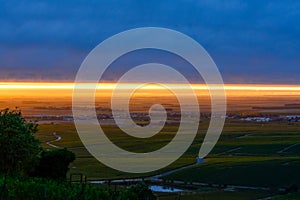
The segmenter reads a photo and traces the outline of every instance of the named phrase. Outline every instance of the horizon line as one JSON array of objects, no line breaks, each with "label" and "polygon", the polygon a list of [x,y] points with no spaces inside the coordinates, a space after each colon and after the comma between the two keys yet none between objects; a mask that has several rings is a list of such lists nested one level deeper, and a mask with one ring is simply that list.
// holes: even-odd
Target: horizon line
[{"label": "horizon line", "polygon": [[[39,89],[63,89],[67,90],[70,89],[74,89],[75,83],[73,82],[0,82],[0,89],[32,89],[30,90]],[[300,91],[300,85],[280,84],[224,84],[224,90],[244,90],[265,91]],[[183,89],[186,87],[189,87],[188,84],[176,83],[121,83],[125,89],[133,85],[142,84],[146,84],[145,89],[162,89],[164,88],[158,85],[167,85],[173,87],[179,87]],[[106,82],[104,83],[97,83],[97,89],[114,89],[118,83]],[[208,89],[207,85],[203,83],[204,84],[196,84],[190,83],[191,87],[194,89],[201,89],[205,90]],[[221,85],[216,84],[210,84],[213,86],[218,86],[215,88],[222,89]],[[94,83],[79,83],[87,86],[90,84],[93,87]],[[210,89],[214,89],[213,87]]]}]

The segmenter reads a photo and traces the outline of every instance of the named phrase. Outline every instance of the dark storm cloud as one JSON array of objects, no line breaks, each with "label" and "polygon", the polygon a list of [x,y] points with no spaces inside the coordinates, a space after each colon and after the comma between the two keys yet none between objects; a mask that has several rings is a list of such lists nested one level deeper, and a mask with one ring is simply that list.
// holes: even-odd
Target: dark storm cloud
[{"label": "dark storm cloud", "polygon": [[13,79],[72,80],[83,59],[93,47],[108,37],[119,32],[136,27],[155,26],[170,28],[180,31],[192,37],[204,46],[211,55],[220,69],[226,82],[239,82],[248,83],[255,82],[278,83],[299,83],[298,78],[300,71],[300,3],[296,1],[239,1],[235,0],[229,1],[210,0],[202,1],[193,0],[161,1],[93,1],[75,0],[71,1],[53,0],[45,1],[41,0],[23,1],[12,0],[0,2],[0,79]]}]

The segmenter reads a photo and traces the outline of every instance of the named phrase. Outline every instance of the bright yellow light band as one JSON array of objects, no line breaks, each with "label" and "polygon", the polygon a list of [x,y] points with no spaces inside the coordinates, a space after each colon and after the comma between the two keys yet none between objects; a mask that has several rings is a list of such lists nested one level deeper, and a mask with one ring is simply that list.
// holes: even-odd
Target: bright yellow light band
[{"label": "bright yellow light band", "polygon": [[[63,83],[41,82],[0,82],[0,89],[31,89],[29,90],[36,89],[64,89],[66,90],[74,88],[74,83]],[[300,91],[300,85],[267,85],[259,84],[255,85],[245,84],[226,84],[224,86],[225,90],[235,90],[246,91],[244,90],[253,91]],[[100,83],[97,85],[97,89],[113,89],[116,87],[116,83]],[[165,89],[157,84],[148,84],[147,86],[143,87],[143,89]],[[191,84],[192,88],[201,90],[208,89],[205,84]],[[170,87],[179,88],[183,89],[190,86],[187,85],[179,84],[166,84]],[[137,83],[122,83],[121,88],[128,88],[135,87]],[[86,83],[80,84],[87,88],[92,86],[92,84]],[[210,89],[218,88],[218,86],[216,85]]]}]

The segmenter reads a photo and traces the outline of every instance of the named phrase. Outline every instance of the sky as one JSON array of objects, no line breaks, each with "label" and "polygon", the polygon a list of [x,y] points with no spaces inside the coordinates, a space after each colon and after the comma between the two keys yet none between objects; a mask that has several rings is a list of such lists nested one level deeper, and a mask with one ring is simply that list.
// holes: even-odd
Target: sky
[{"label": "sky", "polygon": [[[191,37],[201,44],[209,53],[217,65],[223,77],[225,83],[255,83],[278,84],[300,84],[300,25],[300,1],[285,1],[275,0],[271,1],[259,0],[246,1],[234,0],[229,1],[213,0],[166,0],[162,1],[136,0],[121,1],[111,0],[107,1],[79,0],[66,1],[60,0],[33,0],[29,1],[11,0],[0,0],[0,81],[61,81],[72,82],[82,62],[89,52],[102,41],[115,34],[129,29],[141,27],[162,27],[177,30]],[[115,70],[124,71],[122,63]],[[160,55],[154,53],[153,57]],[[109,80],[114,80],[109,75]]]}]

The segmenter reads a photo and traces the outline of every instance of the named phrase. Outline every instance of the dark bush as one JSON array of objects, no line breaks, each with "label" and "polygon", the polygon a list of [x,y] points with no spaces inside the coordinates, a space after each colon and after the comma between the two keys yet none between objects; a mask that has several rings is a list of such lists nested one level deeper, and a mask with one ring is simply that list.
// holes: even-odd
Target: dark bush
[{"label": "dark bush", "polygon": [[[76,183],[71,183],[64,181],[58,181],[51,179],[40,178],[24,177],[12,177],[8,176],[7,179],[6,189],[5,194],[0,194],[1,198],[7,200],[36,200],[40,199],[47,200],[77,200],[81,199],[88,200],[152,200],[156,199],[152,193],[144,183],[141,183],[136,185],[120,191],[114,192],[110,190],[97,187],[88,184],[84,185]],[[0,176],[0,184],[3,184],[4,178]]]},{"label": "dark bush", "polygon": [[64,180],[66,179],[66,175],[69,169],[69,164],[75,160],[75,154],[65,148],[63,149],[54,150],[48,151],[43,151],[41,155],[41,157],[39,163],[32,174],[34,176],[38,177],[55,179],[60,180]]},{"label": "dark bush", "polygon": [[121,199],[127,200],[152,200],[156,199],[152,192],[145,183],[142,182],[135,185],[131,186],[126,190],[122,192],[121,191],[120,197],[121,195]]},{"label": "dark bush", "polygon": [[[5,196],[1,194],[2,198],[6,200],[36,200],[40,199],[51,200],[55,199],[58,200],[76,200],[81,199],[90,200],[88,199],[95,200],[109,200],[111,199],[109,191],[91,186],[87,185],[85,188],[83,195],[82,192],[82,185],[78,184],[71,184],[67,182],[63,181],[57,181],[49,179],[38,178],[22,177],[8,177],[6,187],[6,191]],[[4,178],[0,178],[0,184],[3,183]]]}]

